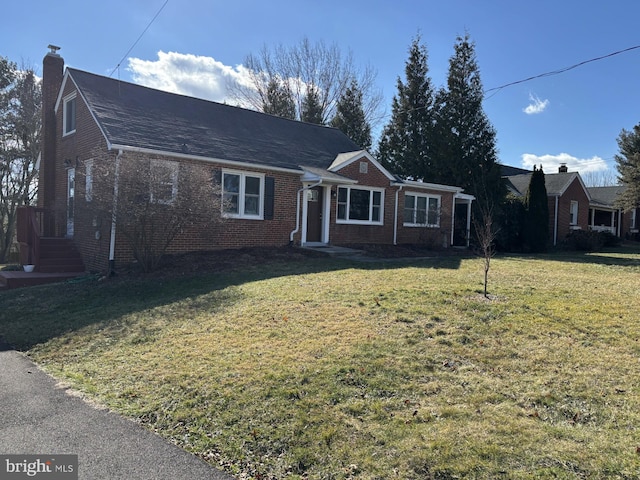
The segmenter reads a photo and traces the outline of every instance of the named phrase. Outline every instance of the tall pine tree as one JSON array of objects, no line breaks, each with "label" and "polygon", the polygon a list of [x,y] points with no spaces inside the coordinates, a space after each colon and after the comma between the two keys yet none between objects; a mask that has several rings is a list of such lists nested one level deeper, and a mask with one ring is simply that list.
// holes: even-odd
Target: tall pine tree
[{"label": "tall pine tree", "polygon": [[466,193],[476,196],[476,205],[482,210],[496,210],[504,200],[505,188],[501,179],[500,167],[497,161],[496,133],[482,107],[483,97],[483,90],[475,52],[475,45],[467,34],[463,37],[458,37],[454,49],[454,53],[449,62],[447,89],[438,93],[437,135],[435,171],[435,181],[442,183],[463,187]]},{"label": "tall pine tree", "polygon": [[301,117],[301,121],[316,124],[323,124],[323,109],[320,100],[320,96],[316,87],[310,85],[302,102],[300,117]]},{"label": "tall pine tree", "polygon": [[378,148],[378,157],[382,164],[391,171],[405,177],[434,181],[429,177],[432,160],[433,124],[434,90],[431,79],[428,75],[428,57],[426,47],[421,43],[421,39],[418,35],[412,43],[409,52],[409,56],[405,64],[405,82],[398,78],[397,83],[398,92],[394,97],[392,103],[392,116],[390,122],[383,130]]},{"label": "tall pine tree", "polygon": [[537,253],[546,251],[549,239],[549,217],[548,200],[544,174],[542,166],[538,170],[534,165],[534,170],[529,185],[525,201],[526,215],[526,219],[524,227],[525,233],[524,237],[525,243],[529,251]]},{"label": "tall pine tree", "polygon": [[296,106],[291,92],[286,83],[280,82],[277,78],[272,78],[268,84],[263,101],[262,110],[265,113],[291,119],[296,119]]},{"label": "tall pine tree", "polygon": [[363,107],[363,95],[356,80],[353,78],[350,84],[341,96],[336,107],[336,114],[331,122],[332,126],[339,129],[362,148],[368,150],[371,146],[371,128],[366,119]]},{"label": "tall pine tree", "polygon": [[620,153],[615,155],[615,159],[620,181],[625,188],[623,193],[618,200],[618,205],[625,210],[629,210],[640,206],[640,123],[633,127],[633,131],[622,130],[617,140]]}]

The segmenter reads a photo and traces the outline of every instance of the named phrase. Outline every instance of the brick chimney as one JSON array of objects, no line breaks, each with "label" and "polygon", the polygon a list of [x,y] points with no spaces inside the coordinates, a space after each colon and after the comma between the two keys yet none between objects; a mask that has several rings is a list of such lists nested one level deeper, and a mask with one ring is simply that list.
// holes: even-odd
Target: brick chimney
[{"label": "brick chimney", "polygon": [[568,168],[566,163],[561,163],[558,169],[558,173],[568,173]]},{"label": "brick chimney", "polygon": [[[42,128],[41,153],[39,173],[38,207],[54,209],[56,200],[56,147],[57,143],[55,105],[62,83],[64,66],[64,60],[57,52],[60,47],[49,45],[50,50],[43,59],[42,102]],[[53,235],[52,226],[45,226],[45,235]]]}]

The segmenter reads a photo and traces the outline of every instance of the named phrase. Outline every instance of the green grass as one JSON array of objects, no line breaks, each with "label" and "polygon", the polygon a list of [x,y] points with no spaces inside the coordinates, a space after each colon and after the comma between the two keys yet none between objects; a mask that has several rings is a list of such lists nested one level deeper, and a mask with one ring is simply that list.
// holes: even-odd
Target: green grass
[{"label": "green grass", "polygon": [[448,479],[640,478],[640,390],[637,379],[640,368],[640,251],[627,248],[603,254],[496,257],[491,266],[488,300],[482,296],[482,260],[449,258],[397,263],[362,264],[326,259],[279,262],[222,274],[175,279],[91,282],[0,292],[0,335],[22,349],[47,370],[100,403],[133,419],[241,478],[378,479]]}]

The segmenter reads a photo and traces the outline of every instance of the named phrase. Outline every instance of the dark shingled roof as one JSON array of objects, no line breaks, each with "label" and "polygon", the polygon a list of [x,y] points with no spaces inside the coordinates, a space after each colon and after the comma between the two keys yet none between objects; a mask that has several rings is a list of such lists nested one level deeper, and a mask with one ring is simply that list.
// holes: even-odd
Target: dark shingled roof
[{"label": "dark shingled roof", "polygon": [[595,187],[588,187],[587,189],[591,197],[592,204],[598,204],[604,206],[613,207],[616,201],[619,197],[624,191],[626,187],[618,185],[619,186]]},{"label": "dark shingled roof", "polygon": [[338,154],[362,149],[338,129],[290,120],[236,107],[186,96],[169,93],[69,68],[68,72],[86,100],[110,143],[114,145],[156,150],[162,152],[193,155],[207,158],[241,162],[250,164],[299,170],[299,166],[305,166],[327,169]]},{"label": "dark shingled roof", "polygon": [[[576,178],[578,174],[574,172],[566,173],[545,174],[545,187],[549,196],[554,196],[561,195],[571,182]],[[532,173],[527,174],[523,174],[505,177],[508,182],[509,182],[507,186],[512,192],[520,196],[526,196],[531,178]]]},{"label": "dark shingled roof", "polygon": [[505,177],[518,175],[523,174],[530,174],[532,170],[528,170],[520,168],[507,165],[501,165],[503,164],[500,165],[501,171],[501,176]]}]

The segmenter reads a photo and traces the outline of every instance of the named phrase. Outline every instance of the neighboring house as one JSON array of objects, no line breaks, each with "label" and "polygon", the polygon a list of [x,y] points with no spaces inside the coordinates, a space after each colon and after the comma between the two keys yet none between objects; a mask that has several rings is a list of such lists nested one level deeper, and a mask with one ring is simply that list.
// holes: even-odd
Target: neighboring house
[{"label": "neighboring house", "polygon": [[[548,197],[550,242],[554,246],[561,242],[572,230],[588,229],[591,197],[579,174],[575,172],[567,172],[566,166],[559,167],[559,172],[554,174],[545,174],[545,183]],[[503,177],[507,180],[507,187],[510,192],[518,196],[525,197],[527,193],[531,177],[531,173]]]},{"label": "neighboring house", "polygon": [[88,269],[105,270],[110,263],[131,261],[131,252],[116,225],[98,220],[93,212],[92,194],[100,180],[93,174],[96,152],[115,164],[127,156],[144,154],[153,158],[152,166],[166,172],[163,191],[169,201],[177,188],[181,164],[195,164],[206,167],[222,186],[224,198],[233,200],[232,208],[210,214],[227,217],[222,227],[196,235],[187,231],[169,246],[169,253],[253,246],[383,244],[405,244],[428,243],[435,246],[468,245],[472,197],[457,187],[403,180],[395,176],[337,129],[294,121],[240,108],[152,89],[70,68],[64,69],[64,60],[53,50],[45,56],[43,64],[43,146],[40,166],[38,210],[42,216],[40,235],[72,238]]},{"label": "neighboring house", "polygon": [[597,231],[607,231],[619,237],[631,239],[638,239],[638,209],[636,208],[626,212],[616,205],[617,200],[624,191],[625,187],[620,185],[615,186],[597,187],[589,187],[588,189],[591,199],[589,221],[590,229]]}]

